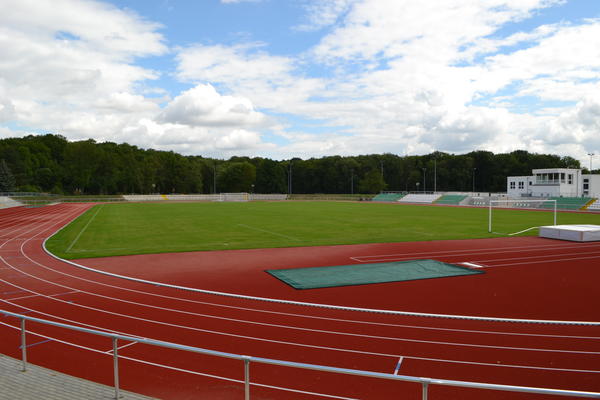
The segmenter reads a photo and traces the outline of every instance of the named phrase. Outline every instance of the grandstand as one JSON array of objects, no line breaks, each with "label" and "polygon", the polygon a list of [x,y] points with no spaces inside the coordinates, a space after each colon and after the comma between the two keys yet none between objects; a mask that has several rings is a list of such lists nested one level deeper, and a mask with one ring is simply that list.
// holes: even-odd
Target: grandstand
[{"label": "grandstand", "polygon": [[399,200],[405,196],[405,194],[403,193],[391,192],[382,192],[374,197],[371,201],[384,202],[394,202]]},{"label": "grandstand", "polygon": [[461,205],[459,204],[469,196],[463,195],[452,195],[446,194],[448,195],[444,195],[435,201],[435,204],[456,205]]},{"label": "grandstand", "polygon": [[[558,209],[567,210],[579,210],[583,209],[587,204],[594,199],[587,197],[550,197],[549,200],[555,200],[557,201],[556,205]],[[543,208],[552,208],[553,206],[547,202],[540,206]]]},{"label": "grandstand", "polygon": [[430,204],[439,199],[442,195],[438,193],[434,193],[430,194],[426,193],[412,193],[405,196],[398,200],[398,202],[405,203],[417,203]]}]

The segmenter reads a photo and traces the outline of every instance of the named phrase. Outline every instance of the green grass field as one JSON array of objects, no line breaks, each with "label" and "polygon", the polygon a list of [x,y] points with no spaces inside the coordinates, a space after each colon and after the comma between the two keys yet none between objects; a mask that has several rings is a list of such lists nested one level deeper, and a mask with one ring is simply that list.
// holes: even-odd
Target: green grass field
[{"label": "green grass field", "polygon": [[[122,255],[189,251],[351,244],[367,243],[499,237],[488,233],[488,210],[483,208],[444,207],[350,202],[311,202],[186,203],[121,203],[96,205],[47,241],[48,250],[59,256],[68,259]],[[552,213],[544,211],[494,210],[494,232],[512,233],[529,227],[552,224]],[[558,213],[558,224],[600,224],[600,214]],[[537,235],[537,229],[526,234]]]}]

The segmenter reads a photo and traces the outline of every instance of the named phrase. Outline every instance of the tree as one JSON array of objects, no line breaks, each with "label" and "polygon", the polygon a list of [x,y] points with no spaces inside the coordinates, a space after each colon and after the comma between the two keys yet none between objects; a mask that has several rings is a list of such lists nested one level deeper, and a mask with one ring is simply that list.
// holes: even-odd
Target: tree
[{"label": "tree", "polygon": [[386,184],[381,174],[381,170],[373,169],[368,172],[365,175],[360,181],[359,186],[359,191],[362,193],[378,193],[385,189],[387,185]]},{"label": "tree", "polygon": [[0,162],[0,192],[9,192],[14,190],[15,186],[15,179],[10,169],[3,158]]},{"label": "tree", "polygon": [[228,163],[218,171],[218,186],[220,192],[250,192],[255,182],[256,176],[256,167],[250,163],[245,161],[243,162],[232,162]]}]

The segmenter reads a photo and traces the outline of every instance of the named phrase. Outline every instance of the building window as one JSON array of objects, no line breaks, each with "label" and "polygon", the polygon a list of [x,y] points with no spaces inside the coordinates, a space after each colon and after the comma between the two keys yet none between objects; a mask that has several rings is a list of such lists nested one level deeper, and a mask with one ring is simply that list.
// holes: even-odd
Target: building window
[{"label": "building window", "polygon": [[589,181],[589,179],[588,178],[584,178],[583,181],[584,183],[588,183]]},{"label": "building window", "polygon": [[568,174],[568,184],[572,184],[573,182],[573,176],[572,174]]},{"label": "building window", "polygon": [[517,182],[519,183],[519,189],[524,189],[524,182],[522,181]]},{"label": "building window", "polygon": [[530,180],[529,183],[530,187],[532,184],[532,182]]},{"label": "building window", "polygon": [[561,174],[561,183],[565,183],[565,173],[561,173],[560,176]]},{"label": "building window", "polygon": [[583,189],[586,190],[590,189],[589,188],[589,184],[588,183],[584,183],[583,185]]},{"label": "building window", "polygon": [[510,183],[510,189],[515,189],[516,187],[515,182],[513,181],[511,182]]}]

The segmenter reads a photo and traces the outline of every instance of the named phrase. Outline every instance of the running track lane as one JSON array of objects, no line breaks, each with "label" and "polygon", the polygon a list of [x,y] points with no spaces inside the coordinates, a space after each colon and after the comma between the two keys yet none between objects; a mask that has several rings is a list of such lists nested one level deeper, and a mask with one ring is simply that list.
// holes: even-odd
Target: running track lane
[{"label": "running track lane", "polygon": [[[17,209],[0,213],[0,291],[4,309],[46,318],[218,350],[297,361],[393,373],[401,356],[400,374],[500,383],[598,391],[600,336],[599,328],[499,323],[396,316],[350,312],[250,301],[156,287],[81,270],[48,257],[41,248],[41,240],[85,210],[88,205],[64,205],[33,209]],[[508,317],[583,320],[600,320],[593,296],[593,280],[598,278],[600,246],[559,242],[535,238],[345,246],[302,249],[257,250],[126,257],[83,261],[88,265],[153,280],[209,289],[303,301],[385,309]],[[344,264],[406,258],[431,258],[452,262],[477,262],[486,264],[486,274],[466,277],[302,291],[295,291],[266,274],[263,269]],[[108,340],[31,325],[30,329],[41,336],[29,335],[31,362],[108,384],[112,382]],[[385,399],[401,393],[406,398],[421,398],[417,385],[369,380],[253,365],[250,374],[256,382],[353,398]],[[242,386],[236,383],[177,372],[124,360],[121,366],[123,388],[165,398],[242,398]],[[243,379],[241,363],[154,349],[126,342],[119,353],[125,357],[238,380]],[[17,321],[0,317],[3,353],[19,356],[17,331],[4,325],[17,326]],[[311,395],[252,386],[257,398],[276,399],[317,398]],[[430,399],[451,396],[482,398],[481,391],[431,387]],[[485,398],[532,398],[516,394],[485,392]],[[93,350],[74,348],[70,343]]]}]

